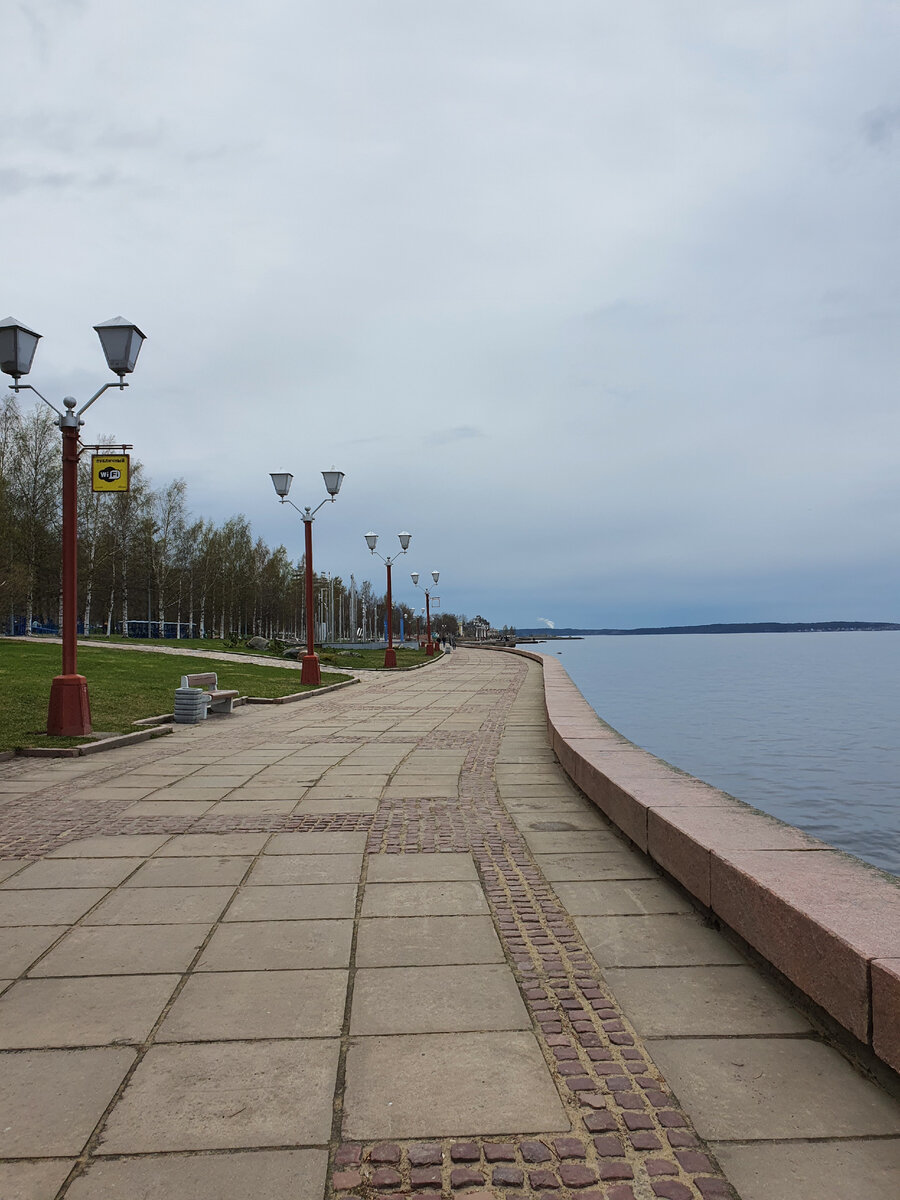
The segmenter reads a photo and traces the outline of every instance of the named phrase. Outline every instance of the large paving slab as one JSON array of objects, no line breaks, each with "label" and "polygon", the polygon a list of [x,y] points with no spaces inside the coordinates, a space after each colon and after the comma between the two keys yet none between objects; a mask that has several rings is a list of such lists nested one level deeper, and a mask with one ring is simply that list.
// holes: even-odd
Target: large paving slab
[{"label": "large paving slab", "polygon": [[350,1035],[502,1030],[531,1028],[529,1017],[509,968],[504,965],[432,966],[361,968],[356,973],[350,1028]]},{"label": "large paving slab", "polygon": [[266,833],[219,833],[215,834],[182,834],[169,839],[157,850],[157,857],[197,857],[209,855],[217,858],[231,854],[245,856],[258,854],[270,839],[270,835]]},{"label": "large paving slab", "polygon": [[215,972],[192,975],[175,1001],[157,1034],[157,1042],[211,1041],[340,1036],[342,1026],[347,985],[347,972],[339,969]]},{"label": "large paving slab", "polygon": [[121,883],[143,863],[143,858],[85,858],[66,860],[44,860],[31,864],[0,885],[0,890],[114,887]]},{"label": "large paving slab", "polygon": [[108,1047],[99,1049],[13,1052],[0,1053],[0,1111],[5,1115],[0,1127],[0,1159],[53,1156],[78,1156],[134,1060],[135,1052],[132,1048]]},{"label": "large paving slab", "polygon": [[75,1163],[75,1159],[53,1159],[42,1161],[0,1162],[0,1195],[6,1200],[54,1200],[60,1187],[68,1176]]},{"label": "large paving slab", "polygon": [[[850,1196],[878,1200],[889,1200],[897,1195],[900,1184],[900,1137],[859,1140],[848,1138],[829,1143],[811,1142],[752,1144],[712,1143],[712,1148],[743,1200],[796,1200],[800,1197],[814,1196],[818,1200],[846,1200]],[[852,1191],[848,1189],[848,1181],[852,1181]]]},{"label": "large paving slab", "polygon": [[0,997],[0,1049],[93,1046],[144,1042],[178,982],[178,977],[170,975],[138,976],[119,976],[109,977],[27,979],[17,983]]},{"label": "large paving slab", "polygon": [[601,828],[584,832],[571,831],[563,827],[567,823],[559,820],[544,820],[538,823],[544,827],[522,832],[532,853],[536,855],[549,854],[583,855],[623,849],[623,840],[609,829]]},{"label": "large paving slab", "polygon": [[357,967],[433,965],[504,962],[504,954],[490,916],[438,916],[362,919],[359,923],[356,957]]},{"label": "large paving slab", "polygon": [[364,917],[415,916],[422,915],[444,916],[485,914],[489,911],[480,885],[476,882],[407,882],[392,884],[374,883],[367,886],[363,902],[362,913]]},{"label": "large paving slab", "polygon": [[600,968],[624,967],[739,964],[744,961],[735,948],[716,931],[708,927],[695,914],[675,914],[578,917],[576,924]]},{"label": "large paving slab", "polygon": [[186,924],[216,920],[234,895],[234,888],[221,886],[161,887],[120,888],[100,904],[86,919],[85,925],[98,925]]},{"label": "large paving slab", "polygon": [[755,1036],[769,1034],[805,1034],[811,1031],[810,1024],[774,987],[747,965],[620,969],[605,970],[605,978],[639,1033],[644,1037],[689,1036]]},{"label": "large paving slab", "polygon": [[900,1104],[855,1072],[837,1051],[814,1040],[774,1038],[683,1039],[654,1041],[653,1056],[675,1092],[688,1108],[700,1136],[714,1140],[760,1140],[794,1138],[831,1138],[900,1135]]},{"label": "large paving slab", "polygon": [[79,919],[108,894],[107,888],[56,888],[36,890],[12,890],[0,892],[0,927],[51,925],[65,924]]},{"label": "large paving slab", "polygon": [[367,876],[368,883],[440,882],[469,880],[478,882],[477,870],[470,854],[443,853],[435,855],[413,854],[371,856]]},{"label": "large paving slab", "polygon": [[145,863],[127,879],[125,886],[135,888],[179,887],[240,884],[253,861],[249,856],[236,855],[209,856],[156,858]]},{"label": "large paving slab", "polygon": [[252,885],[305,884],[336,883],[355,884],[359,879],[362,862],[362,854],[300,854],[265,856],[254,866],[247,882]]},{"label": "large paving slab", "polygon": [[568,1130],[569,1122],[533,1034],[522,1032],[501,1032],[353,1038],[349,1047],[343,1134],[351,1140],[501,1133]]},{"label": "large paving slab", "polygon": [[329,884],[295,885],[248,886],[237,895],[226,916],[226,921],[318,920],[332,918],[350,918],[354,915],[357,890],[355,884]]},{"label": "large paving slab", "polygon": [[326,1184],[327,1152],[321,1148],[227,1153],[154,1155],[114,1160],[95,1159],[86,1173],[73,1183],[67,1193],[67,1200],[172,1200],[177,1197],[192,1200],[260,1200],[283,1197],[293,1200],[321,1200]]},{"label": "large paving slab", "polygon": [[32,977],[58,976],[174,974],[186,971],[206,938],[210,927],[205,923],[199,924],[77,927],[71,930],[28,974]]},{"label": "large paving slab", "polygon": [[110,1116],[98,1150],[102,1154],[128,1154],[173,1151],[325,1144],[329,1139],[339,1048],[337,1039],[300,1040],[151,1046]]},{"label": "large paving slab", "polygon": [[573,916],[588,915],[614,915],[692,913],[693,909],[689,901],[670,885],[658,879],[628,879],[624,880],[581,882],[557,882],[553,887],[560,901]]},{"label": "large paving slab", "polygon": [[550,882],[615,880],[658,879],[658,873],[644,855],[611,846],[606,852],[578,853],[535,854],[536,862],[544,875]]},{"label": "large paving slab", "polygon": [[51,859],[62,858],[130,857],[151,855],[169,840],[168,835],[139,834],[133,835],[118,834],[114,835],[99,835],[67,841],[46,856]]},{"label": "large paving slab", "polygon": [[350,960],[353,920],[319,920],[311,919],[235,922],[222,924],[215,931],[196,966],[196,971],[283,971],[348,967]]},{"label": "large paving slab", "polygon": [[0,978],[17,978],[69,928],[65,925],[49,926],[0,928]]}]

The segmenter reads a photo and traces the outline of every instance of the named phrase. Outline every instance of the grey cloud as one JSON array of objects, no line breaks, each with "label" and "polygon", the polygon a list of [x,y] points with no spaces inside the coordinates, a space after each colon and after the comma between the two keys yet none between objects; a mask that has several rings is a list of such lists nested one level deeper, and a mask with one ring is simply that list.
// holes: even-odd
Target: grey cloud
[{"label": "grey cloud", "polygon": [[43,11],[39,13],[36,4],[20,0],[16,5],[16,11],[30,30],[41,55],[46,55],[51,48],[59,19],[72,14],[83,14],[86,10],[86,0],[42,0],[41,7]]},{"label": "grey cloud", "polygon": [[900,131],[900,105],[894,106],[884,105],[863,115],[861,124],[864,138],[870,145],[883,149],[887,149],[893,144],[894,138]]},{"label": "grey cloud", "polygon": [[459,426],[437,430],[430,434],[427,440],[430,444],[436,444],[440,445],[477,438],[482,438],[486,436],[485,432],[476,426],[468,425]]},{"label": "grey cloud", "polygon": [[18,195],[28,192],[62,192],[74,189],[95,190],[105,190],[127,184],[127,178],[114,170],[102,170],[84,174],[75,171],[49,170],[26,170],[18,168],[0,168],[0,193]]},{"label": "grey cloud", "polygon": [[78,175],[73,172],[51,171],[36,172],[15,168],[0,167],[0,192],[10,195],[16,195],[35,190],[61,191],[76,186],[80,181]]}]

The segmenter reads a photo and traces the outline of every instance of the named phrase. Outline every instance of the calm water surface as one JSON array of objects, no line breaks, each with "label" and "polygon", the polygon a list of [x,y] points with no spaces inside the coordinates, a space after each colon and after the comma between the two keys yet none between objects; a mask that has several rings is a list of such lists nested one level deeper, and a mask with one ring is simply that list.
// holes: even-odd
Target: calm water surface
[{"label": "calm water surface", "polygon": [[802,634],[662,635],[599,637],[525,647],[558,657],[596,712],[625,737],[676,766],[773,815],[893,873],[900,874],[900,683],[900,632]]}]

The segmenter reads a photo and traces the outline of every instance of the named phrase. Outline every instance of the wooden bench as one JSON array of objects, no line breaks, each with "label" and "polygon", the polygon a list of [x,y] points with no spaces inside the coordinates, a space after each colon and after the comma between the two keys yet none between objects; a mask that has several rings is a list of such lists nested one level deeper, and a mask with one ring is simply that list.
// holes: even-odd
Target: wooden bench
[{"label": "wooden bench", "polygon": [[233,700],[239,696],[238,690],[227,690],[218,688],[217,673],[199,673],[182,676],[181,683],[181,688],[202,687],[209,697],[208,710],[219,713],[231,713],[233,709]]}]

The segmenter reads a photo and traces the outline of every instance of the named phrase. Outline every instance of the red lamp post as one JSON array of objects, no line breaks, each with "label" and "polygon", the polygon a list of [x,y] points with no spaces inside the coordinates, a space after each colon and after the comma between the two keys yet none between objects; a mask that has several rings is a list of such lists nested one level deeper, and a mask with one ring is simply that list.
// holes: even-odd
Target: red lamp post
[{"label": "red lamp post", "polygon": [[62,672],[52,680],[46,732],[52,736],[77,737],[92,733],[90,704],[86,678],[77,672],[77,468],[81,451],[79,429],[83,424],[82,415],[108,388],[129,386],[123,377],[133,371],[145,336],[136,326],[119,317],[95,326],[109,367],[120,378],[104,385],[80,408],[72,396],[63,399],[64,413],[31,385],[19,383],[21,376],[29,374],[40,335],[10,317],[0,323],[0,371],[13,377],[12,391],[30,390],[57,413],[62,442]]},{"label": "red lamp post", "polygon": [[345,473],[333,470],[321,472],[328,495],[314,510],[307,506],[302,510],[287,498],[293,477],[290,473],[270,473],[273,485],[281,503],[288,503],[299,513],[305,527],[305,574],[307,649],[301,664],[301,684],[319,685],[321,681],[320,663],[314,649],[314,580],[312,550],[312,524],[318,511],[329,501],[333,503],[339,493]]},{"label": "red lamp post", "polygon": [[[435,652],[435,646],[431,634],[430,609],[430,588],[424,588],[426,599],[426,656],[433,656]],[[438,584],[440,572],[436,570],[431,572],[434,585]],[[414,585],[418,587],[419,573],[414,571],[411,576]]]},{"label": "red lamp post", "polygon": [[371,553],[379,558],[385,563],[387,572],[387,593],[386,598],[387,620],[387,644],[384,663],[385,668],[396,668],[396,653],[393,647],[392,590],[392,581],[391,568],[397,557],[406,553],[411,539],[411,534],[404,532],[399,533],[398,537],[401,547],[399,554],[386,558],[376,551],[378,534],[370,531],[363,536]]}]

